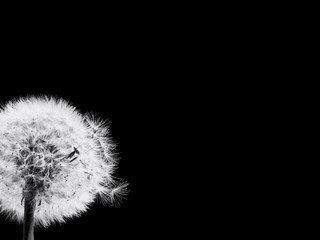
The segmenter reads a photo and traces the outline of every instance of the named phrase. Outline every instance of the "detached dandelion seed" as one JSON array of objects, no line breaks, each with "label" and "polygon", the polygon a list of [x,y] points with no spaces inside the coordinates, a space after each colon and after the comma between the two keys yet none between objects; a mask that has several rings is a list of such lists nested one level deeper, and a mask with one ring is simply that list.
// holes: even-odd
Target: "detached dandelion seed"
[{"label": "detached dandelion seed", "polygon": [[23,239],[28,240],[33,239],[33,229],[35,224],[46,227],[54,223],[64,223],[68,218],[77,217],[87,210],[89,206],[97,198],[105,204],[117,205],[121,202],[122,196],[128,194],[127,183],[121,180],[117,181],[112,175],[117,163],[113,153],[115,147],[110,138],[108,128],[105,122],[90,114],[83,115],[65,100],[49,97],[38,97],[34,96],[11,101],[0,109],[0,212],[4,213],[9,219],[19,222],[23,222]]}]

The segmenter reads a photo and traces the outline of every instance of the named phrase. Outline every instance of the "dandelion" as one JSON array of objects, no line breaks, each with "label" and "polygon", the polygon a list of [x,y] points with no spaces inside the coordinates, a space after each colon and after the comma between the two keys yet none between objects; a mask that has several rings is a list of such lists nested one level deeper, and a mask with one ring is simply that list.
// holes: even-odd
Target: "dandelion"
[{"label": "dandelion", "polygon": [[11,101],[4,106],[0,108],[0,211],[10,219],[23,224],[23,239],[33,239],[33,225],[47,227],[54,223],[63,223],[69,218],[80,216],[98,198],[105,204],[118,205],[121,201],[121,197],[127,193],[127,183],[121,181],[116,181],[113,175],[117,162],[114,154],[115,144],[111,141],[107,123],[97,118],[92,114],[82,114],[74,107],[65,100],[45,96],[39,97],[32,96]]}]

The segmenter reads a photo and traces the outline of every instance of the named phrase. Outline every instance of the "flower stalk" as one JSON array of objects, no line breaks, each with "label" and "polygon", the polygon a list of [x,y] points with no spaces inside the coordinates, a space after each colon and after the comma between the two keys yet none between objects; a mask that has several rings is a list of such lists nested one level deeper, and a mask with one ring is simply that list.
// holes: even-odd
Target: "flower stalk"
[{"label": "flower stalk", "polygon": [[23,231],[23,240],[34,240],[34,214],[36,206],[35,201],[35,195],[36,195],[34,191],[30,191],[25,193],[24,208],[24,212]]}]

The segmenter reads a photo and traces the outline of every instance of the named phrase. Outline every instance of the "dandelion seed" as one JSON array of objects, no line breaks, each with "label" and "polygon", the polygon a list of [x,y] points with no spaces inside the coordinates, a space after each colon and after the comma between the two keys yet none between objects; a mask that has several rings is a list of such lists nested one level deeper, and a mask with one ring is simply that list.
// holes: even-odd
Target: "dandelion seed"
[{"label": "dandelion seed", "polygon": [[97,197],[105,204],[118,205],[127,193],[127,183],[121,182],[116,183],[112,175],[116,166],[116,160],[113,156],[114,145],[110,139],[107,123],[90,114],[82,115],[72,106],[64,100],[48,97],[29,97],[11,101],[6,104],[0,111],[0,212],[4,213],[12,220],[22,222],[26,213],[23,205],[30,204],[35,206],[33,210],[35,224],[46,227],[56,222],[63,223],[66,219],[78,216],[87,210],[89,205],[93,203]]},{"label": "dandelion seed", "polygon": [[126,183],[125,183],[118,185],[118,186],[111,190],[110,194],[111,202],[114,206],[120,206],[123,200],[123,199],[127,198],[125,197],[128,193],[128,189],[127,188],[128,184]]}]

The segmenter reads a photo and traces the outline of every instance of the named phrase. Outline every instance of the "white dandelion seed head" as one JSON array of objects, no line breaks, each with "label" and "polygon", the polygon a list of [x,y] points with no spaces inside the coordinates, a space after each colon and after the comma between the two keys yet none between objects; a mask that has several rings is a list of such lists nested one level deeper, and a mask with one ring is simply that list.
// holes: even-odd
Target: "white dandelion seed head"
[{"label": "white dandelion seed head", "polygon": [[22,222],[24,214],[23,200],[27,191],[35,191],[36,210],[34,215],[36,224],[46,227],[55,222],[62,223],[68,218],[75,217],[86,211],[90,204],[94,202],[96,197],[104,203],[116,205],[121,201],[121,195],[125,195],[127,183],[116,181],[112,175],[117,163],[113,153],[115,145],[110,139],[107,123],[89,114],[83,115],[66,101],[50,97],[28,97],[9,102],[0,111],[0,211],[6,214],[10,219]]}]

